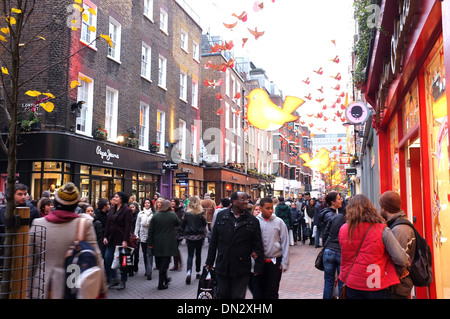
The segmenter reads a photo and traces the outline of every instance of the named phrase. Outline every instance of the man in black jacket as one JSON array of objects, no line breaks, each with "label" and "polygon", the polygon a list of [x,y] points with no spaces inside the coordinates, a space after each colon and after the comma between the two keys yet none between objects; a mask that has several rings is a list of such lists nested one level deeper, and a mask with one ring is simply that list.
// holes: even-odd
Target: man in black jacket
[{"label": "man in black jacket", "polygon": [[264,252],[259,223],[257,219],[247,211],[248,195],[243,192],[234,192],[231,197],[232,207],[218,212],[212,232],[206,263],[206,267],[212,268],[215,260],[215,266],[217,285],[217,297],[220,299],[245,299],[246,291],[251,272],[251,262],[252,254],[255,258],[254,275],[262,274],[264,256]]}]

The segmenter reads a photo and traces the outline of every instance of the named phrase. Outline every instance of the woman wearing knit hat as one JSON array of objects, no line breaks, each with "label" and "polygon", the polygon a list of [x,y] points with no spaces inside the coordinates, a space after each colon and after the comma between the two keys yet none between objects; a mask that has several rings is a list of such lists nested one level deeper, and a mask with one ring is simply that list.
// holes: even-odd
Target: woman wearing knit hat
[{"label": "woman wearing knit hat", "polygon": [[[403,219],[407,219],[406,215],[401,208],[402,201],[400,196],[397,192],[391,191],[387,191],[380,196],[379,201],[381,213],[381,216],[386,219],[388,227],[392,230],[392,232],[402,247],[408,254],[413,261],[414,259],[416,249],[415,234],[413,228],[405,224],[397,224]],[[400,284],[393,286],[390,292],[390,299],[407,299],[412,291],[413,283],[411,277],[409,276],[401,276]],[[402,274],[403,269],[397,267],[397,271]]]},{"label": "woman wearing knit hat", "polygon": [[[84,218],[74,212],[79,200],[79,192],[77,187],[72,183],[67,183],[58,189],[55,193],[55,209],[44,217],[33,220],[32,226],[42,226],[46,228],[46,240],[45,277],[44,296],[47,299],[62,299],[64,296],[64,290],[66,270],[64,266],[65,256],[70,245],[74,242],[76,234],[79,218]],[[91,219],[86,220],[86,236],[85,240],[89,242],[97,252],[98,260],[98,265],[102,265],[101,254],[97,243],[95,231]],[[105,280],[102,286],[101,293],[105,294],[107,289]],[[40,267],[33,267],[33,270],[38,270]],[[33,241],[34,237],[30,235],[30,240]],[[32,287],[39,287],[37,284]]]},{"label": "woman wearing knit hat", "polygon": [[128,241],[131,233],[131,229],[133,214],[128,205],[129,196],[122,192],[116,192],[110,202],[111,204],[111,208],[108,214],[105,229],[103,241],[106,247],[105,258],[106,277],[110,288],[114,287],[120,290],[125,288],[125,284],[127,280],[128,276],[126,271],[121,271],[121,278],[119,283],[116,270],[111,268],[114,256],[115,248],[117,246],[121,246],[126,249],[128,246]]}]

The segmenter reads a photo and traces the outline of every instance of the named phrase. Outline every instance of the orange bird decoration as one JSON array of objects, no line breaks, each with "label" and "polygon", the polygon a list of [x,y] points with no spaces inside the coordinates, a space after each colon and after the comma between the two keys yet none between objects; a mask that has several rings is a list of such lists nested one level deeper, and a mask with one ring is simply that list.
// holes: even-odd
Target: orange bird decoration
[{"label": "orange bird decoration", "polygon": [[240,14],[242,15],[239,15],[239,16],[233,13],[232,16],[233,16],[244,22],[246,22],[248,17],[247,12],[245,11]]},{"label": "orange bird decoration", "polygon": [[337,56],[333,59],[331,59],[329,60],[337,64],[340,62],[339,56]]},{"label": "orange bird decoration", "polygon": [[217,86],[221,86],[223,84],[223,80],[222,79],[218,80],[220,81],[212,80],[213,81],[206,79],[204,83],[207,87],[211,87],[215,89]]},{"label": "orange bird decoration", "polygon": [[306,99],[311,100],[312,98],[311,94],[307,95],[309,96],[305,96]]},{"label": "orange bird decoration", "polygon": [[309,76],[306,80],[302,80],[302,82],[306,83],[308,85],[311,83],[310,80]]},{"label": "orange bird decoration", "polygon": [[319,70],[315,70],[314,72],[320,75],[323,75],[323,71],[324,72],[322,67],[320,67]]},{"label": "orange bird decoration", "polygon": [[236,22],[232,24],[223,23],[226,28],[231,29],[235,28],[238,22]]},{"label": "orange bird decoration", "polygon": [[258,39],[266,33],[263,31],[261,32],[257,30],[257,26],[255,29],[256,30],[250,30],[252,29],[248,28],[249,32],[254,36],[256,40]]}]

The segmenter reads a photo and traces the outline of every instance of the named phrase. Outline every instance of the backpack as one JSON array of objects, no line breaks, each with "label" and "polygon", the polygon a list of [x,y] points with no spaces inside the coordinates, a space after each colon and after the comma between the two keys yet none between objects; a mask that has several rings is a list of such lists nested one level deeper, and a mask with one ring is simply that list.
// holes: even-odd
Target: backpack
[{"label": "backpack", "polygon": [[401,224],[410,226],[414,230],[416,242],[416,250],[414,258],[409,269],[410,274],[409,275],[412,280],[413,284],[418,287],[426,287],[430,286],[433,281],[432,261],[432,257],[431,250],[428,244],[424,238],[422,238],[413,225],[409,220],[403,218],[399,218],[389,227],[392,229],[396,226]]},{"label": "backpack", "polygon": [[101,290],[103,278],[103,273],[102,269],[98,263],[98,254],[94,248],[89,242],[85,241],[86,237],[86,225],[87,219],[80,217],[78,220],[77,231],[75,240],[68,250],[65,257],[65,268],[64,299],[95,299],[99,297]]}]

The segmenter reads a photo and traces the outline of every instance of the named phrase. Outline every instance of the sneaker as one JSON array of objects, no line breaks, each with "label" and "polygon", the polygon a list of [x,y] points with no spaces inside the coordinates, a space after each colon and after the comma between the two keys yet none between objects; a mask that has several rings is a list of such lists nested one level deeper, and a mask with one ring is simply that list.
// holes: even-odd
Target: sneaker
[{"label": "sneaker", "polygon": [[186,277],[186,284],[188,284],[188,286],[191,282],[191,276],[189,273]]},{"label": "sneaker", "polygon": [[117,287],[118,290],[122,290],[125,289],[126,285],[126,283],[124,282],[120,282],[120,283]]}]

